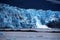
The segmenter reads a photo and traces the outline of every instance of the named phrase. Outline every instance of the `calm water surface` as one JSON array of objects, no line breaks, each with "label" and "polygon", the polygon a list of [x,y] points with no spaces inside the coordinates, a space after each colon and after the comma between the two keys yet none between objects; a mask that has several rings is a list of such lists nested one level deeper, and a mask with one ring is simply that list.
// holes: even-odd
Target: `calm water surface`
[{"label": "calm water surface", "polygon": [[41,32],[0,32],[0,40],[60,40],[60,33],[53,33]]}]

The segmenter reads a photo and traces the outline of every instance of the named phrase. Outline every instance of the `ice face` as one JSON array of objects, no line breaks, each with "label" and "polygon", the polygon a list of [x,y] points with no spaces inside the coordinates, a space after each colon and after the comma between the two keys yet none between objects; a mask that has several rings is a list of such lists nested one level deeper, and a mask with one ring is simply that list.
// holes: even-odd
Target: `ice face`
[{"label": "ice face", "polygon": [[51,21],[58,21],[60,18],[60,12],[58,11],[45,10],[41,10],[40,8],[40,10],[32,9],[24,9],[16,7],[10,6],[6,4],[0,4],[0,28],[10,28],[14,29],[27,28],[49,28],[49,27],[45,25]]}]

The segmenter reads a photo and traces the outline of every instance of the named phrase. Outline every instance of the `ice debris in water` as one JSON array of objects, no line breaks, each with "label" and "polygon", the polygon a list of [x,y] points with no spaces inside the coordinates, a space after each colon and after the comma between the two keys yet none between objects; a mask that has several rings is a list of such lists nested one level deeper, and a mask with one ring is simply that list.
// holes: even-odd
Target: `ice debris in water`
[{"label": "ice debris in water", "polygon": [[57,22],[60,17],[60,12],[58,11],[45,10],[41,10],[40,8],[40,10],[32,9],[25,9],[16,7],[10,6],[6,4],[0,4],[0,28],[10,28],[14,29],[27,28],[49,28],[45,25],[48,23],[50,23],[48,22],[55,20],[53,21],[57,20]]}]

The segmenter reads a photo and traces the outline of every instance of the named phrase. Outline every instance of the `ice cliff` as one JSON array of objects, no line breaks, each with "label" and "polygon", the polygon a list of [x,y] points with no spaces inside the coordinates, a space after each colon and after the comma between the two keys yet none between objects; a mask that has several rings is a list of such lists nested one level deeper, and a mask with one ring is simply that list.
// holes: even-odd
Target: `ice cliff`
[{"label": "ice cliff", "polygon": [[27,28],[49,28],[46,24],[53,21],[58,21],[60,18],[60,12],[58,11],[45,10],[39,9],[41,10],[31,9],[25,9],[16,7],[10,6],[6,4],[0,4],[0,28],[10,28],[14,29]]}]

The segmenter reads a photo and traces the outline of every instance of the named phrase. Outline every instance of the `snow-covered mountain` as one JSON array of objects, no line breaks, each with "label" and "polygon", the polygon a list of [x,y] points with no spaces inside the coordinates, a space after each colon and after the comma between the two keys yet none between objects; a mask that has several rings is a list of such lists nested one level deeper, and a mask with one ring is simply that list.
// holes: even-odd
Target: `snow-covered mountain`
[{"label": "snow-covered mountain", "polygon": [[16,7],[10,6],[6,4],[0,4],[0,28],[11,28],[15,29],[24,28],[49,28],[46,24],[53,21],[59,21],[60,17],[60,11],[56,11],[46,10],[39,9],[41,10],[31,9],[25,9]]}]

